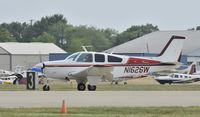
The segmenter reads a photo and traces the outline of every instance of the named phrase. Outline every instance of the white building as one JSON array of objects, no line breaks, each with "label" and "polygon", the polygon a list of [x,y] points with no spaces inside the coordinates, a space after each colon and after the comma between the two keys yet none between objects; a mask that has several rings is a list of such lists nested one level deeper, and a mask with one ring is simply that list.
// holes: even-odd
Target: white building
[{"label": "white building", "polygon": [[157,54],[161,52],[164,47],[171,37],[173,35],[182,36],[186,37],[186,39],[184,45],[182,54],[185,55],[187,55],[187,62],[191,62],[195,61],[199,63],[200,63],[200,31],[158,31],[151,33],[138,38],[125,43],[114,47],[105,51],[105,52],[120,53],[130,54],[131,53],[140,53],[138,54],[145,53],[150,53]]},{"label": "white building", "polygon": [[66,53],[66,52],[54,44],[52,43],[16,43],[11,42],[7,43],[0,43],[0,69],[9,70],[13,71],[16,66],[22,66],[26,69],[32,68],[34,65],[40,62],[44,61],[48,61],[49,57],[49,53]]}]

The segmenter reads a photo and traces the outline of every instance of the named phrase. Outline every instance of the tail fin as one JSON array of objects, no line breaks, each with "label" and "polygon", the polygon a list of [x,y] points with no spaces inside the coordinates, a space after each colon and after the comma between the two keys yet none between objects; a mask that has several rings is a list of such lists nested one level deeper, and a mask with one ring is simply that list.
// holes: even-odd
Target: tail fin
[{"label": "tail fin", "polygon": [[178,60],[180,56],[183,46],[183,45],[185,38],[186,37],[178,36],[173,35],[166,45],[161,52],[158,57],[155,58],[161,61],[168,62],[178,62]]},{"label": "tail fin", "polygon": [[197,64],[193,63],[189,66],[188,71],[187,75],[188,74],[192,74],[191,75],[195,73],[196,73],[196,65]]}]

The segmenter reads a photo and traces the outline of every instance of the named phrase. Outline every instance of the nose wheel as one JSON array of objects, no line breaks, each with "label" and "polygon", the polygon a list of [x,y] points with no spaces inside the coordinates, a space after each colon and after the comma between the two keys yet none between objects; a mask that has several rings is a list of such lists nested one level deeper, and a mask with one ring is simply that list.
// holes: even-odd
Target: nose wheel
[{"label": "nose wheel", "polygon": [[45,78],[45,85],[43,87],[43,91],[49,91],[50,90],[50,86],[49,86],[47,78]]},{"label": "nose wheel", "polygon": [[46,85],[43,86],[43,91],[49,91],[50,90],[50,86],[46,84]]}]

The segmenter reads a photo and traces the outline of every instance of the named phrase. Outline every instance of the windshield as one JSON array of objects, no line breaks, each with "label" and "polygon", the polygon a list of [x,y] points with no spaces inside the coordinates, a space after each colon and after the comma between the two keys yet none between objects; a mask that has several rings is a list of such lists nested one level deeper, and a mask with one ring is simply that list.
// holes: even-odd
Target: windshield
[{"label": "windshield", "polygon": [[70,59],[74,61],[76,58],[80,53],[75,53],[73,54],[66,58],[66,59],[70,60]]},{"label": "windshield", "polygon": [[93,60],[92,54],[88,53],[85,53],[81,54],[77,60],[77,62],[92,62]]}]

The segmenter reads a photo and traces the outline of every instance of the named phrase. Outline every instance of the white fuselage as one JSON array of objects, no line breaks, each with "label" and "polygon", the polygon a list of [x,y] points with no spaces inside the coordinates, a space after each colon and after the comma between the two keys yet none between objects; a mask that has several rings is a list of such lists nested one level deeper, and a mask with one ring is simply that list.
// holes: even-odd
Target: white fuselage
[{"label": "white fuselage", "polygon": [[[171,69],[175,68],[175,65],[161,65],[161,63],[160,62],[156,60],[152,60],[147,58],[146,59],[137,57],[129,59],[131,58],[127,56],[114,55],[112,54],[100,54],[105,57],[105,60],[102,62],[96,62],[98,61],[96,57],[95,59],[96,54],[100,55],[98,54],[100,53],[90,52],[91,55],[92,53],[93,61],[89,62],[82,62],[78,60],[81,56],[82,54],[86,54],[84,53],[79,53],[75,58],[71,57],[73,58],[68,57],[68,58],[64,60],[54,61],[44,62],[45,66],[44,71],[45,75],[50,78],[63,79],[67,78],[71,79],[75,78],[70,76],[71,73],[75,73],[83,70],[95,65],[102,65],[102,66],[106,65],[113,68],[111,72],[113,76],[113,78],[134,78],[142,76],[155,72]],[[110,62],[108,56],[111,57],[116,57],[121,60],[120,61],[114,60],[114,62],[110,60]]]}]

